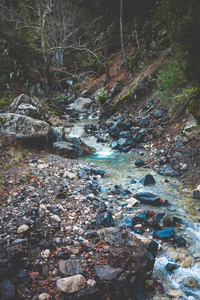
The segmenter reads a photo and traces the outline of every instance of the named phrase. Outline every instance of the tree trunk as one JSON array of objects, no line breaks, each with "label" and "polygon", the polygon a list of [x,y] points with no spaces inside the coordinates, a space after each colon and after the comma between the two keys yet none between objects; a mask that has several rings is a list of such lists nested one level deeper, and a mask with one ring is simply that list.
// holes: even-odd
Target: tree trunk
[{"label": "tree trunk", "polygon": [[106,86],[109,82],[110,78],[109,69],[108,52],[107,47],[108,49],[107,45],[107,41],[106,28],[106,14],[104,0],[101,0],[102,17],[103,29],[104,48],[104,59],[106,74]]},{"label": "tree trunk", "polygon": [[52,85],[52,80],[51,76],[50,67],[48,56],[47,54],[46,43],[45,38],[46,40],[45,33],[46,14],[46,12],[41,10],[40,4],[38,4],[38,13],[40,34],[41,46],[43,55],[44,65],[44,78],[43,82],[47,96],[49,96]]},{"label": "tree trunk", "polygon": [[123,37],[123,0],[120,0],[120,33],[121,45],[123,56],[124,63],[126,72],[128,73],[129,72],[129,68],[127,60],[126,55],[124,44]]}]

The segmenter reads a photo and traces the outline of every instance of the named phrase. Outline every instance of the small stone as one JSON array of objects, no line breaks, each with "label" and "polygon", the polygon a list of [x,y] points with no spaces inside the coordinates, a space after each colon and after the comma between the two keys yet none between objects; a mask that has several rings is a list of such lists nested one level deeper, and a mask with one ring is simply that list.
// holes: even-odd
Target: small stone
[{"label": "small stone", "polygon": [[179,256],[178,252],[170,252],[168,253],[170,257],[170,258],[174,260],[175,261],[179,260],[178,259],[178,255]]},{"label": "small stone", "polygon": [[167,293],[171,296],[174,297],[183,297],[184,295],[185,294],[181,291],[175,290],[171,290]]},{"label": "small stone", "polygon": [[88,287],[92,287],[96,286],[96,281],[92,279],[88,279],[87,284]]},{"label": "small stone", "polygon": [[74,225],[73,230],[74,232],[80,235],[83,235],[85,232],[81,227],[75,226]]},{"label": "small stone", "polygon": [[78,274],[78,275],[68,277],[60,279],[57,282],[57,286],[60,291],[67,293],[73,293],[78,291],[84,288],[86,284],[86,280],[82,275]]},{"label": "small stone", "polygon": [[125,201],[132,206],[136,205],[136,204],[140,202],[136,199],[134,198],[130,198],[127,200]]},{"label": "small stone", "polygon": [[39,208],[41,210],[46,210],[46,206],[43,204],[41,204]]},{"label": "small stone", "polygon": [[48,167],[50,165],[46,164],[39,164],[38,167],[38,169],[43,169]]},{"label": "small stone", "polygon": [[189,277],[184,278],[183,283],[186,287],[191,288],[199,288],[199,284],[197,280],[193,277],[191,276],[187,276]]},{"label": "small stone", "polygon": [[43,253],[43,257],[46,258],[48,258],[49,257],[51,252],[50,251],[49,249],[45,249]]},{"label": "small stone", "polygon": [[19,226],[17,230],[17,233],[20,234],[28,231],[29,230],[29,226],[25,224],[20,226]]},{"label": "small stone", "polygon": [[77,178],[77,175],[74,173],[67,171],[65,171],[63,175],[63,177],[71,179],[73,179]]},{"label": "small stone", "polygon": [[193,258],[190,256],[188,257],[187,257],[181,262],[180,266],[184,268],[187,268],[191,266],[193,262]]},{"label": "small stone", "polygon": [[56,215],[52,215],[51,218],[52,220],[57,222],[61,222],[61,218],[60,217]]},{"label": "small stone", "polygon": [[50,299],[50,295],[46,293],[43,293],[38,296],[38,300],[49,300]]}]

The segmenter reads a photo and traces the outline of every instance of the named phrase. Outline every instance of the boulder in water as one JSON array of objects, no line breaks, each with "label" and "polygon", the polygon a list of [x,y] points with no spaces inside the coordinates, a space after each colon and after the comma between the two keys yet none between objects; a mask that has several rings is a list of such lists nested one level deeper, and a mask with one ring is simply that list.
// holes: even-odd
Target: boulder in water
[{"label": "boulder in water", "polygon": [[142,203],[146,204],[155,205],[160,205],[160,202],[161,198],[151,193],[147,192],[140,192],[142,193],[138,193],[133,196]]},{"label": "boulder in water", "polygon": [[135,164],[137,167],[141,167],[145,165],[145,163],[141,158],[137,158],[135,162]]},{"label": "boulder in water", "polygon": [[147,175],[140,180],[140,183],[144,185],[144,186],[153,185],[155,184],[155,180],[153,176],[150,174]]},{"label": "boulder in water", "polygon": [[77,111],[78,112],[83,112],[88,110],[92,102],[93,101],[89,98],[80,97],[74,102],[73,106],[73,110]]}]

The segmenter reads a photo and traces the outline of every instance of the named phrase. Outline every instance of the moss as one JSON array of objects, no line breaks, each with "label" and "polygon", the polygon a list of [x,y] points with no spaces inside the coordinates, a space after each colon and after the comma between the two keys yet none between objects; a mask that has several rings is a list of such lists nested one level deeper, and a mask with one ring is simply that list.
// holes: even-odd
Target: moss
[{"label": "moss", "polygon": [[128,102],[133,100],[135,95],[133,92],[131,92],[123,96],[110,107],[110,111],[115,111],[115,110],[120,108],[123,104],[124,106],[124,104],[127,100]]},{"label": "moss", "polygon": [[119,87],[121,84],[121,80],[119,78],[116,83],[117,86]]},{"label": "moss", "polygon": [[0,99],[0,107],[1,109],[5,109],[11,104],[11,100],[9,98],[3,97],[4,98]]},{"label": "moss", "polygon": [[1,117],[0,118],[0,123],[2,126],[5,125],[6,122],[5,118]]}]

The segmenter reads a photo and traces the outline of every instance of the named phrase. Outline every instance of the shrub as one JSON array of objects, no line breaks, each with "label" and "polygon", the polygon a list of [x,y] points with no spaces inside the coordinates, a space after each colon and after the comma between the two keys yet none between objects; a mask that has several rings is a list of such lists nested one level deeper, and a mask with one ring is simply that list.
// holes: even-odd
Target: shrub
[{"label": "shrub", "polygon": [[186,80],[185,69],[185,64],[183,60],[175,58],[171,58],[167,60],[165,65],[159,70],[157,75],[158,81],[157,81],[159,89],[160,89],[157,93],[159,97],[163,100],[168,103],[171,99],[173,95],[179,93],[181,89],[185,84],[187,79]]}]

